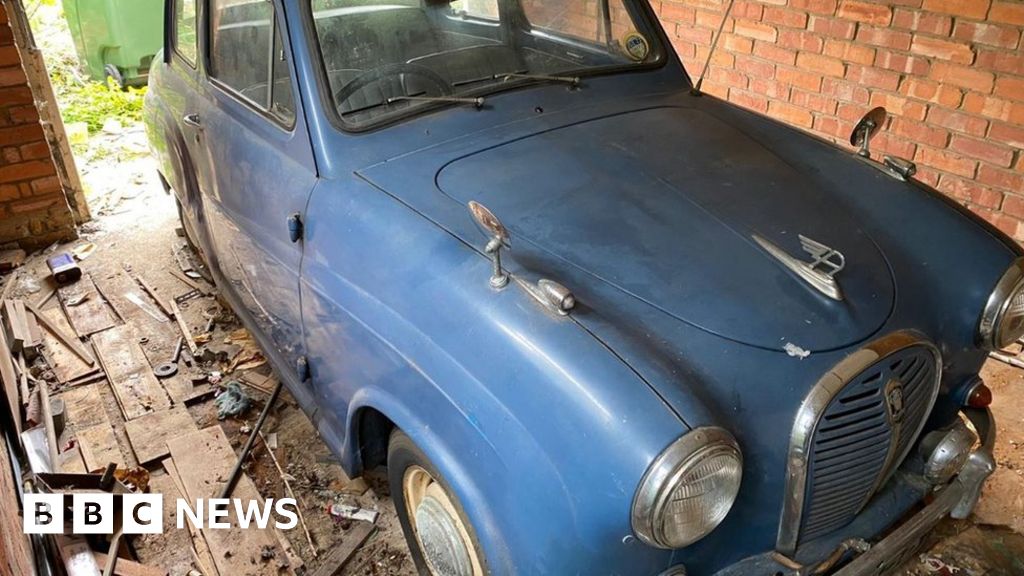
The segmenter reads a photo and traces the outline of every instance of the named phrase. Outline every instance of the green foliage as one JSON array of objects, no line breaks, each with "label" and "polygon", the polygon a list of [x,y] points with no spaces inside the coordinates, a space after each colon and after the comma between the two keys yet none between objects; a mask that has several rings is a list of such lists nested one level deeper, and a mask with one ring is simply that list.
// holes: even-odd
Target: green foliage
[{"label": "green foliage", "polygon": [[53,88],[65,123],[86,122],[91,133],[99,132],[107,118],[114,118],[127,125],[140,121],[145,89],[130,89],[126,91],[87,79],[83,74],[60,6],[53,0],[35,0],[29,9],[30,22],[38,43],[43,52]]},{"label": "green foliage", "polygon": [[86,122],[91,133],[99,131],[108,118],[115,118],[125,125],[141,121],[145,89],[129,88],[125,91],[98,82],[61,77],[54,73],[52,80],[60,102],[65,123]]}]

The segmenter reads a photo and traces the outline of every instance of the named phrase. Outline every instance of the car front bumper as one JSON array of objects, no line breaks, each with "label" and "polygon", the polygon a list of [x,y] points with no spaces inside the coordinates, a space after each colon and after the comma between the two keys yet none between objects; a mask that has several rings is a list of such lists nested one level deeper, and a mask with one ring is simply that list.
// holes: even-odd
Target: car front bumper
[{"label": "car front bumper", "polygon": [[914,552],[924,537],[946,516],[962,519],[970,515],[978,501],[984,481],[996,470],[993,452],[995,437],[995,422],[989,410],[969,409],[965,411],[981,438],[981,445],[973,452],[956,478],[938,492],[931,502],[884,538],[844,567],[835,572],[835,576],[873,576],[884,573],[895,568]]},{"label": "car front bumper", "polygon": [[[995,469],[993,454],[995,439],[995,424],[990,410],[967,408],[963,411],[977,431],[980,442],[956,477],[945,486],[929,492],[930,502],[902,523],[894,527],[880,540],[871,544],[855,538],[845,541],[831,554],[822,553],[818,562],[801,565],[776,553],[768,553],[747,559],[718,572],[716,576],[782,575],[787,576],[823,575],[840,576],[877,576],[897,568],[917,552],[919,545],[941,520],[948,516],[959,519],[968,517],[977,503],[983,484]],[[844,564],[854,552],[850,550],[863,550],[858,555]]]}]

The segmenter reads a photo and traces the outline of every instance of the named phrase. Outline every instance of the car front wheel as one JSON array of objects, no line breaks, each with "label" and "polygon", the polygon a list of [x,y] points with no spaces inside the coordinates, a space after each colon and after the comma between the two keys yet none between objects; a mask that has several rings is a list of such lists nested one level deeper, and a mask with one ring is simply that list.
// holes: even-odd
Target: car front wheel
[{"label": "car front wheel", "polygon": [[390,437],[388,456],[388,475],[392,496],[409,548],[420,574],[424,576],[482,576],[486,574],[483,556],[471,525],[457,499],[433,464],[406,434],[396,429]]}]

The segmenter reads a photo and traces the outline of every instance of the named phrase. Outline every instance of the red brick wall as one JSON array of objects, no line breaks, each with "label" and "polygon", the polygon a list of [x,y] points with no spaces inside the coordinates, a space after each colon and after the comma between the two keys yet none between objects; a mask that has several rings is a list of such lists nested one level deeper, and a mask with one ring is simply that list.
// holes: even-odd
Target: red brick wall
[{"label": "red brick wall", "polygon": [[22,56],[14,41],[14,37],[4,5],[0,4],[0,244],[15,241],[29,248],[43,246],[58,240],[68,239],[74,236],[74,220],[52,158],[50,148],[46,140],[34,99],[22,66]]},{"label": "red brick wall", "polygon": [[[1024,81],[1024,3],[1020,0],[899,0],[888,2],[865,0],[737,0],[703,86],[705,91],[836,141],[847,141],[854,124],[871,106],[886,106],[893,119],[873,142],[873,149],[917,161],[920,178],[959,200],[1019,240],[1024,240]],[[677,50],[694,79],[699,73],[727,3],[723,0],[651,0]]]}]

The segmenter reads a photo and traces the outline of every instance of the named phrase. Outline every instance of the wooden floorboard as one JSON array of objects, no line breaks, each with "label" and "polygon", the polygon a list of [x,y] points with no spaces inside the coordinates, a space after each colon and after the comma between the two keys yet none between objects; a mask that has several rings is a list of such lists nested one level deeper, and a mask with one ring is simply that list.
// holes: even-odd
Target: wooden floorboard
[{"label": "wooden floorboard", "polygon": [[167,440],[199,431],[195,422],[185,407],[181,407],[142,416],[126,423],[126,432],[139,464],[145,464],[169,455]]},{"label": "wooden floorboard", "polygon": [[[90,275],[84,275],[79,281],[68,286],[62,287],[58,290],[59,299],[76,333],[82,338],[110,328],[118,324],[118,320],[111,308],[97,289]],[[85,298],[79,305],[72,305],[78,298]]]},{"label": "wooden floorboard", "polygon": [[96,334],[92,339],[111,386],[122,409],[126,422],[150,413],[168,410],[171,405],[167,394],[154,375],[144,353],[139,344],[139,339],[131,325],[124,325]]},{"label": "wooden floorboard", "polygon": [[104,407],[101,392],[104,382],[77,387],[63,393],[58,397],[64,400],[68,424],[72,426],[87,469],[91,471],[100,470],[112,462],[122,465],[126,463]]},{"label": "wooden floorboard", "polygon": [[[168,441],[171,455],[189,499],[217,497],[237,460],[236,455],[219,425],[204,430]],[[294,574],[290,567],[281,567],[281,561],[287,562],[287,555],[279,543],[273,524],[265,530],[256,529],[252,526],[246,530],[239,528],[235,511],[231,507],[228,519],[233,528],[203,531],[219,572],[224,575],[231,574],[263,575]],[[256,501],[262,505],[263,501],[251,480],[243,474],[232,496],[245,502]],[[261,553],[267,546],[274,551],[274,559],[262,560]]]}]

